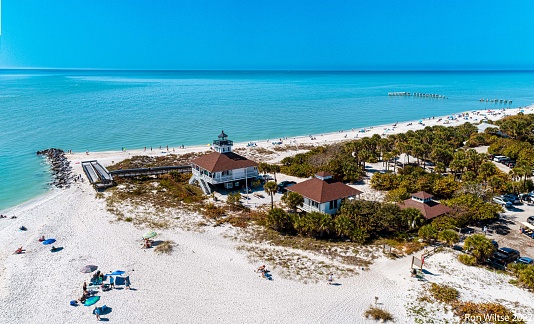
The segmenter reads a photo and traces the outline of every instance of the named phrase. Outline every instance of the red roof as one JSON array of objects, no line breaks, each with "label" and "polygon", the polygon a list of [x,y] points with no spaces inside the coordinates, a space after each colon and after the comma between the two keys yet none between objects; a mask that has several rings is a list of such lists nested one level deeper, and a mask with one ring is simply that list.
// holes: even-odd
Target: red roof
[{"label": "red roof", "polygon": [[431,194],[422,191],[418,192],[411,194],[411,196],[424,200],[425,199],[433,198],[433,194],[432,196]]},{"label": "red roof", "polygon": [[321,172],[316,173],[316,175],[323,178],[327,177],[331,177],[334,176],[330,173],[325,171],[321,171]]},{"label": "red roof", "polygon": [[449,212],[451,209],[447,206],[441,204],[437,202],[431,200],[426,202],[417,201],[410,198],[401,203],[398,203],[398,206],[402,209],[411,208],[415,208],[419,210],[423,215],[427,219],[432,219],[439,216]]},{"label": "red roof", "polygon": [[257,163],[237,154],[232,152],[224,153],[212,152],[193,160],[192,163],[199,166],[204,169],[210,172],[218,172],[256,166],[258,165]]},{"label": "red roof", "polygon": [[328,180],[323,180],[317,178],[313,178],[286,188],[287,190],[301,194],[301,195],[319,203],[322,203],[358,195],[362,193],[362,192],[342,183]]}]

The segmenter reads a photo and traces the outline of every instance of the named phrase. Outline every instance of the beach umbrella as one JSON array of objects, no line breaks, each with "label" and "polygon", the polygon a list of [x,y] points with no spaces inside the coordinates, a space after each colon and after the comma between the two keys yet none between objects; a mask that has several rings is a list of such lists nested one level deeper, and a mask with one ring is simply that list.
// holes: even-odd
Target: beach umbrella
[{"label": "beach umbrella", "polygon": [[117,270],[113,272],[112,271],[111,275],[121,275],[125,273],[125,271]]},{"label": "beach umbrella", "polygon": [[52,238],[50,239],[48,239],[42,242],[42,244],[47,245],[51,244],[55,242],[56,242],[56,240]]},{"label": "beach umbrella", "polygon": [[144,240],[145,239],[149,239],[154,237],[157,236],[157,233],[153,231],[149,232],[148,232],[143,235]]},{"label": "beach umbrella", "polygon": [[87,265],[85,266],[79,270],[81,271],[79,272],[88,273],[95,271],[98,267],[95,265]]}]

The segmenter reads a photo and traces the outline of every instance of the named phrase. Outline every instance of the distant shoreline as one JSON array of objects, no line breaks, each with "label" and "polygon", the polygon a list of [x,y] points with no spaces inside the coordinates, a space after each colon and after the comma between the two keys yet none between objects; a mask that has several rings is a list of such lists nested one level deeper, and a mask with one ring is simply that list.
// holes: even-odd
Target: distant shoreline
[{"label": "distant shoreline", "polygon": [[[465,113],[477,118],[465,120],[463,119],[444,124],[437,121],[441,119],[442,121],[449,116],[437,116],[433,119],[422,119],[423,125],[416,120],[401,122],[394,129],[391,124],[372,125],[361,128],[357,128],[335,132],[301,135],[286,138],[277,137],[269,139],[265,139],[246,142],[240,142],[234,143],[234,148],[247,148],[247,144],[251,142],[256,143],[257,147],[262,147],[266,149],[270,149],[274,146],[272,143],[282,139],[284,145],[288,144],[293,145],[323,145],[358,139],[364,137],[370,137],[376,134],[381,135],[386,135],[404,133],[410,130],[422,129],[427,126],[458,126],[465,122],[478,123],[485,117],[494,121],[502,118],[508,115],[516,115],[523,109],[525,114],[530,114],[534,113],[534,104],[526,107],[504,108],[504,115],[502,109],[497,109],[489,110],[493,113],[489,115],[488,110],[475,110],[451,114],[457,116]],[[72,163],[78,163],[84,160],[97,159],[105,166],[118,162],[136,155],[159,156],[163,156],[169,154],[175,154],[179,155],[188,153],[210,151],[210,146],[199,144],[185,147],[185,149],[180,149],[176,146],[169,145],[169,152],[163,152],[164,146],[161,151],[158,147],[150,151],[143,148],[129,149],[125,151],[101,151],[89,152],[89,156],[82,152],[73,152],[73,154],[67,154],[67,156]],[[41,198],[46,199],[51,191],[58,190],[51,187],[51,190],[41,195],[29,199],[16,205],[5,208],[1,213],[6,214],[30,204],[38,204]],[[363,129],[368,130],[365,132],[359,132]],[[313,141],[309,135],[316,139]],[[474,113],[478,113],[478,115],[471,115]]]}]

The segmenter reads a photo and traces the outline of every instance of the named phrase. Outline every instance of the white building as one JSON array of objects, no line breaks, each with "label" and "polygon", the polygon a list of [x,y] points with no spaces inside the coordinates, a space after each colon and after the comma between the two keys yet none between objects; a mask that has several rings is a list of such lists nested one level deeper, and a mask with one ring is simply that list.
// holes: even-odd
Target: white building
[{"label": "white building", "polygon": [[192,161],[192,176],[189,183],[198,182],[205,194],[209,194],[218,186],[228,189],[236,188],[237,189],[250,187],[252,180],[258,176],[257,163],[232,152],[233,141],[229,140],[227,135],[222,131],[217,140],[213,141],[212,148],[214,152],[204,155]]},{"label": "white building", "polygon": [[298,193],[304,197],[304,204],[300,207],[303,211],[310,212],[319,212],[329,214],[335,214],[340,207],[342,200],[346,198],[355,198],[361,194],[362,192],[345,184],[333,180],[331,174],[327,172],[320,172],[315,175],[315,177],[289,187],[286,190]]}]

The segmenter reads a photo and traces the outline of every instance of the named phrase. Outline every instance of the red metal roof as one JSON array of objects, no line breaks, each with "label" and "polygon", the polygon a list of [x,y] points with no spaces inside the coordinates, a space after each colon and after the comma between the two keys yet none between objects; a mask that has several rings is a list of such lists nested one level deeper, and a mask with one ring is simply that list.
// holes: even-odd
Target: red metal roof
[{"label": "red metal roof", "polygon": [[327,177],[331,177],[334,176],[330,173],[325,171],[321,171],[321,172],[316,173],[316,175],[323,178]]},{"label": "red metal roof", "polygon": [[257,163],[237,154],[232,152],[224,153],[212,152],[193,160],[192,163],[199,166],[204,169],[210,172],[218,172],[237,169],[256,166],[258,165]]},{"label": "red metal roof", "polygon": [[432,219],[441,215],[448,213],[451,209],[447,206],[441,204],[437,202],[431,200],[431,201],[424,202],[416,201],[410,198],[401,203],[398,203],[398,206],[402,209],[411,208],[415,208],[421,211],[421,212],[426,219]]},{"label": "red metal roof", "polygon": [[433,198],[433,194],[432,196],[431,194],[422,191],[418,192],[411,194],[411,196],[424,200],[425,199]]},{"label": "red metal roof", "polygon": [[342,183],[328,180],[323,180],[316,178],[312,178],[302,182],[286,188],[287,190],[301,194],[301,195],[319,203],[322,203],[358,195],[363,192]]}]

